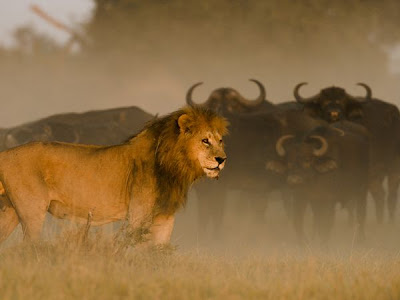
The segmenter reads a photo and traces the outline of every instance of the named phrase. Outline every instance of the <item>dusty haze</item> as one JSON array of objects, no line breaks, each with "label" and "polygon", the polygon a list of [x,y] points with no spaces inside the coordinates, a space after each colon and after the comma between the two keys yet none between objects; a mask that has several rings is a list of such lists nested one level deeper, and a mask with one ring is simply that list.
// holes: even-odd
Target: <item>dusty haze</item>
[{"label": "dusty haze", "polygon": [[[400,105],[399,75],[390,72],[390,61],[386,51],[400,44],[400,0],[305,0],[301,1],[283,0],[254,1],[242,0],[170,0],[145,1],[137,0],[96,0],[92,16],[86,23],[75,25],[84,42],[75,45],[72,51],[27,27],[15,31],[16,46],[13,50],[0,48],[0,129],[31,121],[56,113],[75,112],[135,105],[153,114],[170,112],[185,104],[185,93],[192,84],[203,80],[205,84],[197,88],[193,98],[200,102],[206,99],[212,90],[224,86],[234,87],[248,98],[256,97],[260,91],[250,78],[258,79],[267,87],[267,99],[275,103],[292,100],[293,87],[300,82],[310,82],[300,91],[303,96],[313,95],[323,88],[333,85],[344,87],[350,94],[364,95],[365,90],[354,84],[364,82],[370,85],[375,97]],[[49,217],[46,221],[42,240],[36,244],[21,244],[22,232],[20,226],[0,248],[0,299],[99,299],[108,299],[400,299],[399,248],[400,216],[398,208],[395,223],[377,225],[373,203],[369,198],[366,229],[366,243],[356,244],[355,227],[349,225],[346,210],[337,207],[335,224],[330,242],[322,245],[314,235],[310,209],[306,214],[305,229],[308,240],[303,244],[299,244],[278,192],[261,200],[267,203],[263,220],[255,218],[253,198],[234,190],[229,190],[222,222],[222,235],[216,238],[210,225],[206,239],[200,239],[197,195],[191,190],[187,207],[178,214],[171,242],[179,247],[175,252],[168,248],[146,253],[122,246],[112,236],[116,231],[112,224],[93,230],[87,235],[86,228]]]},{"label": "dusty haze", "polygon": [[87,41],[80,53],[70,54],[53,45],[52,41],[33,32],[15,34],[20,45],[13,51],[0,51],[0,100],[3,105],[0,111],[0,127],[8,127],[56,113],[136,105],[152,113],[166,113],[183,105],[185,92],[191,84],[202,80],[206,84],[197,90],[194,97],[200,101],[206,98],[213,89],[223,86],[234,87],[249,97],[257,96],[258,90],[248,79],[256,78],[266,85],[269,100],[276,103],[291,100],[294,85],[302,81],[309,81],[309,86],[303,89],[304,96],[314,94],[324,87],[332,85],[342,86],[354,94],[363,94],[364,90],[355,86],[356,82],[366,82],[372,87],[375,96],[398,104],[400,91],[397,75],[389,73],[389,59],[384,50],[397,44],[396,30],[396,1],[337,1],[333,2],[309,1],[270,1],[263,3],[256,1],[174,1],[142,4],[138,1],[120,1],[113,4],[108,1],[97,1],[97,6],[86,24],[77,24]]},{"label": "dusty haze", "polygon": [[[276,103],[291,100],[294,85],[305,80],[310,84],[302,89],[303,96],[315,94],[322,88],[332,85],[341,86],[356,95],[365,94],[364,90],[354,84],[362,81],[372,86],[375,97],[398,104],[400,92],[398,76],[389,72],[389,59],[384,49],[395,46],[400,40],[395,29],[400,18],[396,15],[400,7],[397,1],[335,1],[335,3],[313,0],[297,2],[289,1],[188,1],[159,1],[152,4],[129,0],[115,2],[98,0],[90,20],[78,27],[84,42],[77,45],[82,51],[71,51],[28,28],[19,29],[15,34],[17,48],[0,50],[0,100],[3,105],[0,111],[0,127],[9,127],[57,113],[82,111],[136,105],[149,112],[165,114],[185,104],[185,92],[195,82],[204,81],[204,85],[196,89],[194,99],[204,101],[212,90],[224,86],[234,87],[248,98],[257,97],[259,90],[248,78],[255,78],[266,84],[268,100]],[[226,243],[240,244],[244,241],[268,245],[274,240],[279,245],[294,243],[294,234],[283,209],[279,195],[272,196],[265,216],[266,223],[260,227],[253,222],[249,200],[233,191],[229,194],[223,222]],[[182,245],[198,245],[196,196],[191,195],[188,207],[179,217],[173,241]],[[352,245],[353,231],[347,227],[345,212],[339,212],[335,236],[346,246]],[[389,228],[394,235],[394,227],[375,228],[374,207],[370,206],[367,234],[372,246],[382,242],[370,238]],[[397,240],[393,241],[390,234],[389,245],[397,248]],[[259,233],[266,239],[254,239]],[[236,217],[242,221],[235,225]]]}]

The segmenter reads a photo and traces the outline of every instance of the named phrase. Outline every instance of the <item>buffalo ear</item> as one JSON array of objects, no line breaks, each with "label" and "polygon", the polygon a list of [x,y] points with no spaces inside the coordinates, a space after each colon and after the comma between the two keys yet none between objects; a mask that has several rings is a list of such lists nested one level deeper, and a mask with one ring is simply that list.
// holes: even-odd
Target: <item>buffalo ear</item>
[{"label": "buffalo ear", "polygon": [[192,123],[191,117],[187,114],[182,114],[178,119],[178,125],[181,133],[186,133],[190,132],[191,123]]},{"label": "buffalo ear", "polygon": [[333,170],[338,168],[338,166],[336,160],[329,158],[323,158],[325,159],[320,160],[314,164],[314,168],[320,173],[326,173]]},{"label": "buffalo ear", "polygon": [[275,160],[271,160],[266,163],[266,169],[279,174],[283,174],[286,172],[287,168],[285,164],[281,161]]}]

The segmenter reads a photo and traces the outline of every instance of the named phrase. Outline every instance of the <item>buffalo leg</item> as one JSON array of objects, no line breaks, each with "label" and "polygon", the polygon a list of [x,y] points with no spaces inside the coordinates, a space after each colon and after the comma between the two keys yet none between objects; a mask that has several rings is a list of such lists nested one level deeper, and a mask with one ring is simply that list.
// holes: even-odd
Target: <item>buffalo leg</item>
[{"label": "buffalo leg", "polygon": [[349,227],[353,227],[355,222],[355,215],[356,205],[355,201],[351,200],[347,203],[346,202],[345,209],[347,210],[348,216],[348,223]]},{"label": "buffalo leg", "polygon": [[397,206],[398,190],[400,183],[400,178],[399,174],[391,174],[388,178],[388,196],[387,200],[388,206],[388,212],[389,218],[391,222],[394,222],[395,218],[396,208]]},{"label": "buffalo leg", "polygon": [[265,222],[265,212],[267,208],[268,203],[267,199],[267,195],[260,195],[260,193],[248,193],[249,200],[250,204],[250,217],[254,217],[254,221],[256,226],[261,226],[266,223]]},{"label": "buffalo leg", "polygon": [[357,222],[356,227],[357,225],[356,234],[357,240],[362,243],[365,239],[365,230],[366,210],[366,200],[367,196],[365,195],[356,200],[356,212]]},{"label": "buffalo leg", "polygon": [[208,182],[201,183],[201,185],[196,190],[198,198],[198,223],[199,237],[202,242],[207,238],[207,228],[210,224],[212,233],[212,237],[219,239],[222,227],[222,222],[225,205],[225,200],[227,193],[225,186],[216,186],[214,182]]},{"label": "buffalo leg", "polygon": [[328,240],[329,240],[334,223],[335,210],[334,209],[334,201],[327,201],[321,205],[318,200],[317,203],[312,203],[312,207],[314,219],[314,228],[318,235],[322,244],[327,244]]},{"label": "buffalo leg", "polygon": [[369,186],[369,190],[375,202],[376,216],[378,224],[382,224],[383,222],[384,207],[385,193],[382,182],[383,182],[383,179],[376,179],[371,181]]},{"label": "buffalo leg", "polygon": [[286,188],[282,188],[281,191],[281,196],[283,204],[283,207],[288,218],[291,219],[292,219],[293,209],[293,203],[292,194],[290,190]]},{"label": "buffalo leg", "polygon": [[307,201],[304,199],[296,199],[295,197],[293,204],[293,212],[292,217],[293,215],[293,224],[294,228],[297,238],[298,242],[302,243],[306,241],[305,235],[304,232],[304,216],[306,209],[307,205]]}]

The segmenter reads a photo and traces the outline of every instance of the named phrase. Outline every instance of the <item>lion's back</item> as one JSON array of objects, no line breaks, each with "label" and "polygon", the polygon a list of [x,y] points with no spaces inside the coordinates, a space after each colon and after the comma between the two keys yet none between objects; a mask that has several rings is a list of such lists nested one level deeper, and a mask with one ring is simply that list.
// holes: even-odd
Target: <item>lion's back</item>
[{"label": "lion's back", "polygon": [[68,162],[77,156],[86,156],[98,149],[98,146],[92,146],[80,145],[56,142],[32,142],[1,152],[0,153],[0,175],[5,172],[13,174],[17,173],[28,174],[47,167],[52,164],[56,164],[60,162]]}]

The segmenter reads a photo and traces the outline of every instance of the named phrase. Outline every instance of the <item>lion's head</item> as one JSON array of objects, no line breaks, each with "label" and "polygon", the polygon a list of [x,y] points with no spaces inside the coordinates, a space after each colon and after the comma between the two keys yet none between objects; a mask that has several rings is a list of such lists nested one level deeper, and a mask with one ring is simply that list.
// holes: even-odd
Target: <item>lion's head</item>
[{"label": "lion's head", "polygon": [[185,113],[179,116],[178,120],[178,124],[180,131],[180,144],[186,145],[186,149],[189,160],[191,160],[194,167],[199,170],[201,169],[208,177],[214,178],[218,177],[219,173],[224,167],[226,159],[226,155],[224,151],[224,146],[222,138],[225,133],[226,135],[226,121],[214,115],[207,111],[201,111],[203,112],[188,109]]},{"label": "lion's head", "polygon": [[223,136],[227,134],[227,121],[213,112],[207,109],[196,107],[187,107],[176,112],[161,119],[155,120],[149,125],[149,129],[152,129],[157,137],[156,150],[156,157],[162,169],[166,169],[172,174],[181,173],[191,181],[205,174],[207,177],[216,178],[225,165],[226,155],[224,151]]}]

